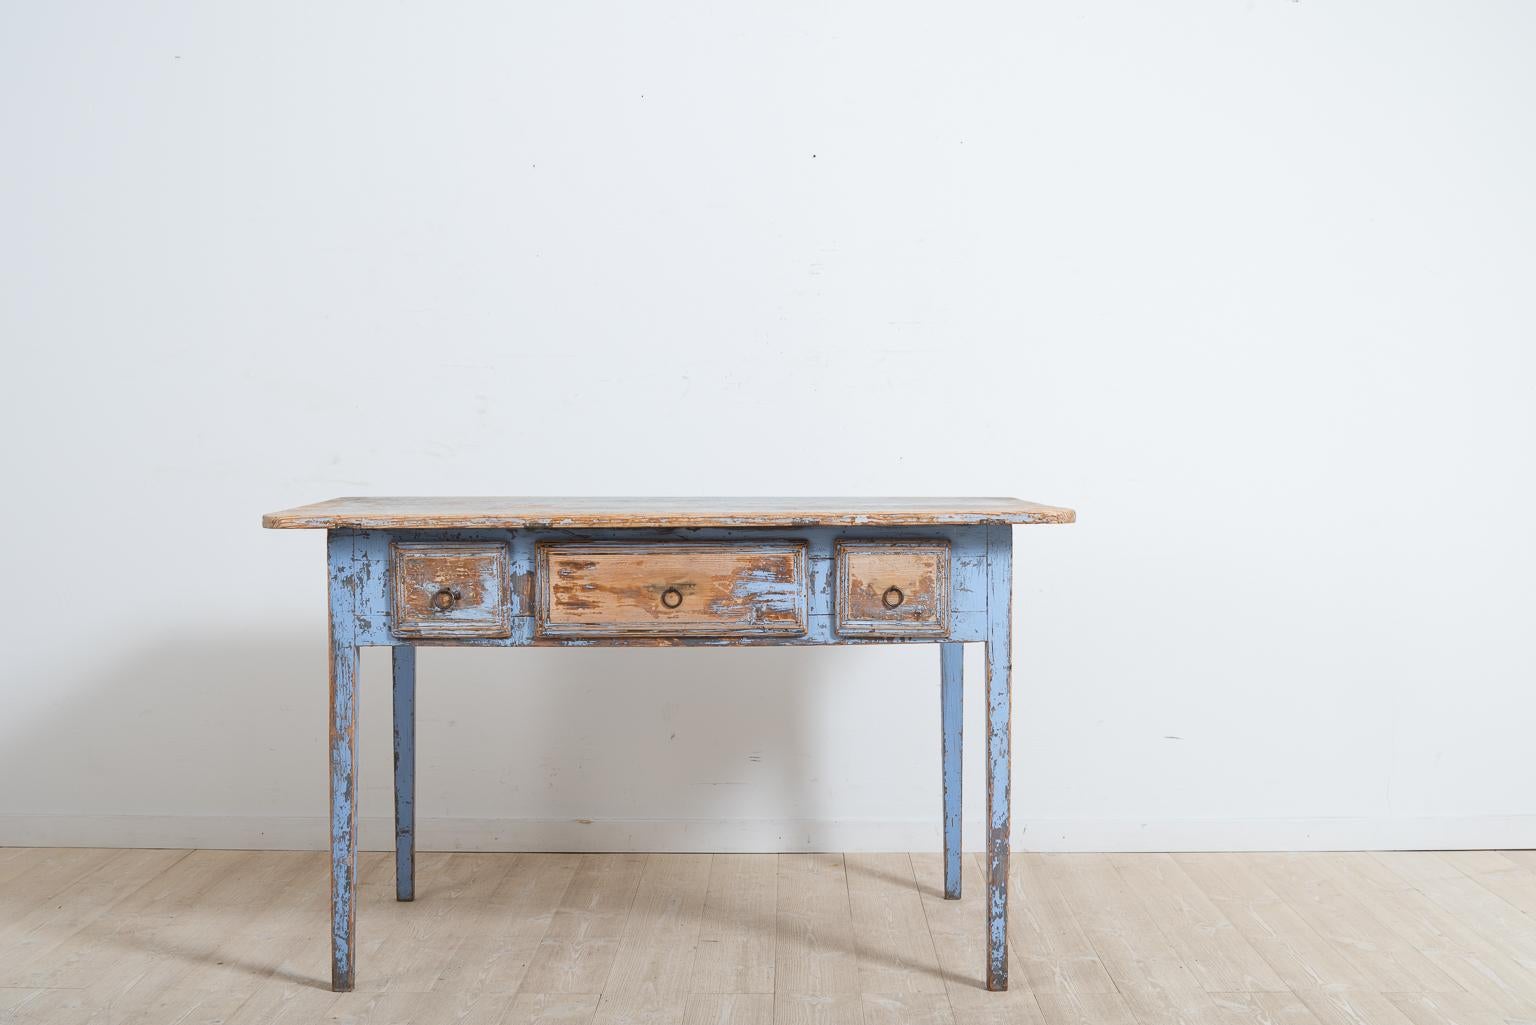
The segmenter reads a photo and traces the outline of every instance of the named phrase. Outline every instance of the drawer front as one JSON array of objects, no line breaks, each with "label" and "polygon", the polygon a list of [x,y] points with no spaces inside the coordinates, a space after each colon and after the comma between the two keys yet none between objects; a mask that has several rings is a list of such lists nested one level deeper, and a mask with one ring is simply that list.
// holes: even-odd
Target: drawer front
[{"label": "drawer front", "polygon": [[806,543],[549,543],[538,545],[536,572],[536,613],[538,634],[551,637],[589,636],[630,637],[802,635],[808,630]]},{"label": "drawer front", "polygon": [[391,547],[393,633],[402,638],[506,638],[511,634],[508,544],[499,542],[431,543],[395,542]]},{"label": "drawer front", "polygon": [[835,564],[837,632],[845,636],[942,637],[949,634],[950,608],[949,583],[950,551],[947,542],[847,542],[837,543]]}]

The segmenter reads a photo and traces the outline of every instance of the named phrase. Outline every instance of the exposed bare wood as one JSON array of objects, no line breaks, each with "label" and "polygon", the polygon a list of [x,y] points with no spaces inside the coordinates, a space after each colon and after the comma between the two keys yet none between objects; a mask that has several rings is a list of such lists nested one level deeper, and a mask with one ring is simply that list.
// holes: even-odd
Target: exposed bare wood
[{"label": "exposed bare wood", "polygon": [[805,541],[762,543],[547,543],[538,545],[535,574],[537,633],[552,637],[700,636],[805,634],[809,607]]},{"label": "exposed bare wood", "polygon": [[394,635],[404,638],[507,637],[511,629],[509,547],[500,541],[455,543],[397,542],[391,545],[392,619]]},{"label": "exposed bare wood", "polygon": [[543,497],[344,497],[266,514],[261,522],[267,528],[454,529],[476,528],[507,529],[678,528],[712,526],[753,527],[787,527],[814,524],[841,526],[892,526],[1069,523],[1076,519],[1073,510],[1010,498],[838,497],[779,498]]},{"label": "exposed bare wood", "polygon": [[949,569],[950,557],[949,544],[893,541],[844,541],[837,543],[835,568],[837,631],[848,636],[947,636],[949,629]]}]

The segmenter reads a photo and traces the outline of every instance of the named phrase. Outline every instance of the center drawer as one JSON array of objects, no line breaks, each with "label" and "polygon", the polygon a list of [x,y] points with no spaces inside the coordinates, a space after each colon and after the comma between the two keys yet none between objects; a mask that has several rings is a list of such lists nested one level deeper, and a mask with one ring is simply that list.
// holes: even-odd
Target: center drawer
[{"label": "center drawer", "polygon": [[703,636],[802,635],[809,624],[805,542],[547,543],[538,544],[536,558],[536,625],[540,636],[669,637]]}]

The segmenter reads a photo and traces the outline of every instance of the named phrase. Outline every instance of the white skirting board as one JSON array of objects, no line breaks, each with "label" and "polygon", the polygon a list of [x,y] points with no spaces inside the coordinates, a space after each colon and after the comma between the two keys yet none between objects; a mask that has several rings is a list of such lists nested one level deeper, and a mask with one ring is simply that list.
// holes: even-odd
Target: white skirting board
[{"label": "white skirting board", "polygon": [[[1050,852],[1227,851],[1288,851],[1536,848],[1536,815],[1387,819],[1339,818],[1235,820],[1036,820],[1014,825],[1015,850]],[[418,819],[418,849],[424,851],[651,851],[655,852],[936,851],[941,844],[937,816],[932,820],[509,820],[454,818]],[[56,846],[316,850],[328,846],[327,818],[318,815],[297,817],[0,815],[0,846]],[[367,850],[392,850],[394,824],[388,818],[365,818],[361,822],[360,844]],[[981,821],[965,823],[965,849],[980,850],[984,834]]]}]

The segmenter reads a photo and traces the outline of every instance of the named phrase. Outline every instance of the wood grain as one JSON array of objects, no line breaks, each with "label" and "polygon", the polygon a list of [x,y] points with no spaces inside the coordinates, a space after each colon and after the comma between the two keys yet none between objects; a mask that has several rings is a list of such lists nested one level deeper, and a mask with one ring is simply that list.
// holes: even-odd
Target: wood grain
[{"label": "wood grain", "polygon": [[1075,511],[1011,498],[839,497],[679,497],[343,497],[263,515],[262,526],[275,529],[435,529],[496,528],[505,529],[678,528],[691,527],[892,526],[1072,523]]},{"label": "wood grain", "polygon": [[600,993],[611,970],[618,944],[623,934],[647,857],[639,854],[583,854],[574,875],[529,966],[523,985],[541,993]]},{"label": "wood grain", "polygon": [[777,856],[776,915],[776,993],[815,997],[857,994],[860,990],[847,878],[841,854],[784,854]]},{"label": "wood grain", "polygon": [[[446,532],[379,531],[333,531],[330,535],[351,554],[352,564],[346,576],[356,642],[361,645],[396,644],[403,640],[392,631],[391,544],[481,541],[508,545],[511,553],[511,634],[506,637],[431,637],[410,639],[414,645],[536,646],[732,646],[736,645],[887,644],[981,641],[986,637],[988,531],[1010,528],[970,527],[903,528],[894,536],[950,545],[950,629],[948,637],[849,637],[835,631],[835,547],[839,540],[880,540],[881,530],[862,529],[854,533],[837,527],[808,527],[792,530],[736,529],[724,528],[658,531],[595,530],[582,532],[485,530]],[[683,543],[748,544],[803,542],[807,547],[806,569],[809,610],[807,631],[801,634],[702,636],[597,636],[551,637],[536,632],[535,602],[531,588],[540,544],[579,542],[583,543],[671,545]]]},{"label": "wood grain", "polygon": [[850,904],[859,957],[860,989],[866,993],[944,993],[945,987],[908,854],[847,854],[845,862]]},{"label": "wood grain", "polygon": [[505,543],[494,541],[466,542],[393,542],[390,547],[390,578],[392,582],[392,630],[400,638],[505,638],[511,631],[509,549]]},{"label": "wood grain", "polygon": [[680,1021],[686,1007],[708,883],[711,855],[690,854],[649,855],[594,1021],[607,1025],[639,1021]]},{"label": "wood grain", "polygon": [[772,994],[774,987],[775,930],[768,927],[774,919],[777,887],[776,868],[772,860],[753,855],[715,854],[713,858],[691,986],[695,994]]},{"label": "wood grain", "polygon": [[[1380,860],[1368,855],[1022,855],[1014,859],[1011,923],[1017,948],[1010,992],[983,989],[984,858],[964,859],[964,899],[944,900],[940,855],[850,855],[815,854],[709,856],[420,854],[418,902],[395,903],[390,854],[361,854],[358,893],[367,921],[361,952],[369,966],[354,993],[328,991],[323,853],[11,850],[0,853],[0,1022],[28,1025],[228,1022],[232,1025],[306,1025],[321,1021],[421,1025],[591,1025],[596,1021],[712,1025],[795,1023],[1018,1025],[1496,1025],[1536,1020],[1536,973],[1509,955],[1525,953],[1536,926],[1518,907],[1536,885],[1521,856],[1417,854]],[[1449,992],[1381,990],[1401,981],[1375,957],[1412,947],[1456,981]],[[1035,972],[1029,957],[1088,963],[1103,955],[1115,983],[1091,971]],[[1284,990],[1209,991],[1222,984],[1273,986],[1255,955],[1286,985]],[[1516,904],[1477,887],[1496,874]],[[772,992],[698,991],[763,985],[772,970]],[[1364,969],[1352,973],[1339,960],[1364,953]],[[1328,912],[1299,914],[1296,905],[1322,905]]]},{"label": "wood grain", "polygon": [[837,544],[835,567],[837,632],[849,636],[912,636],[947,637],[949,630],[949,547],[946,543],[894,541],[842,541]]},{"label": "wood grain", "polygon": [[771,636],[804,634],[808,626],[808,581],[805,541],[749,544],[728,542],[639,544],[544,543],[536,548],[535,616],[541,637],[715,636]]}]

